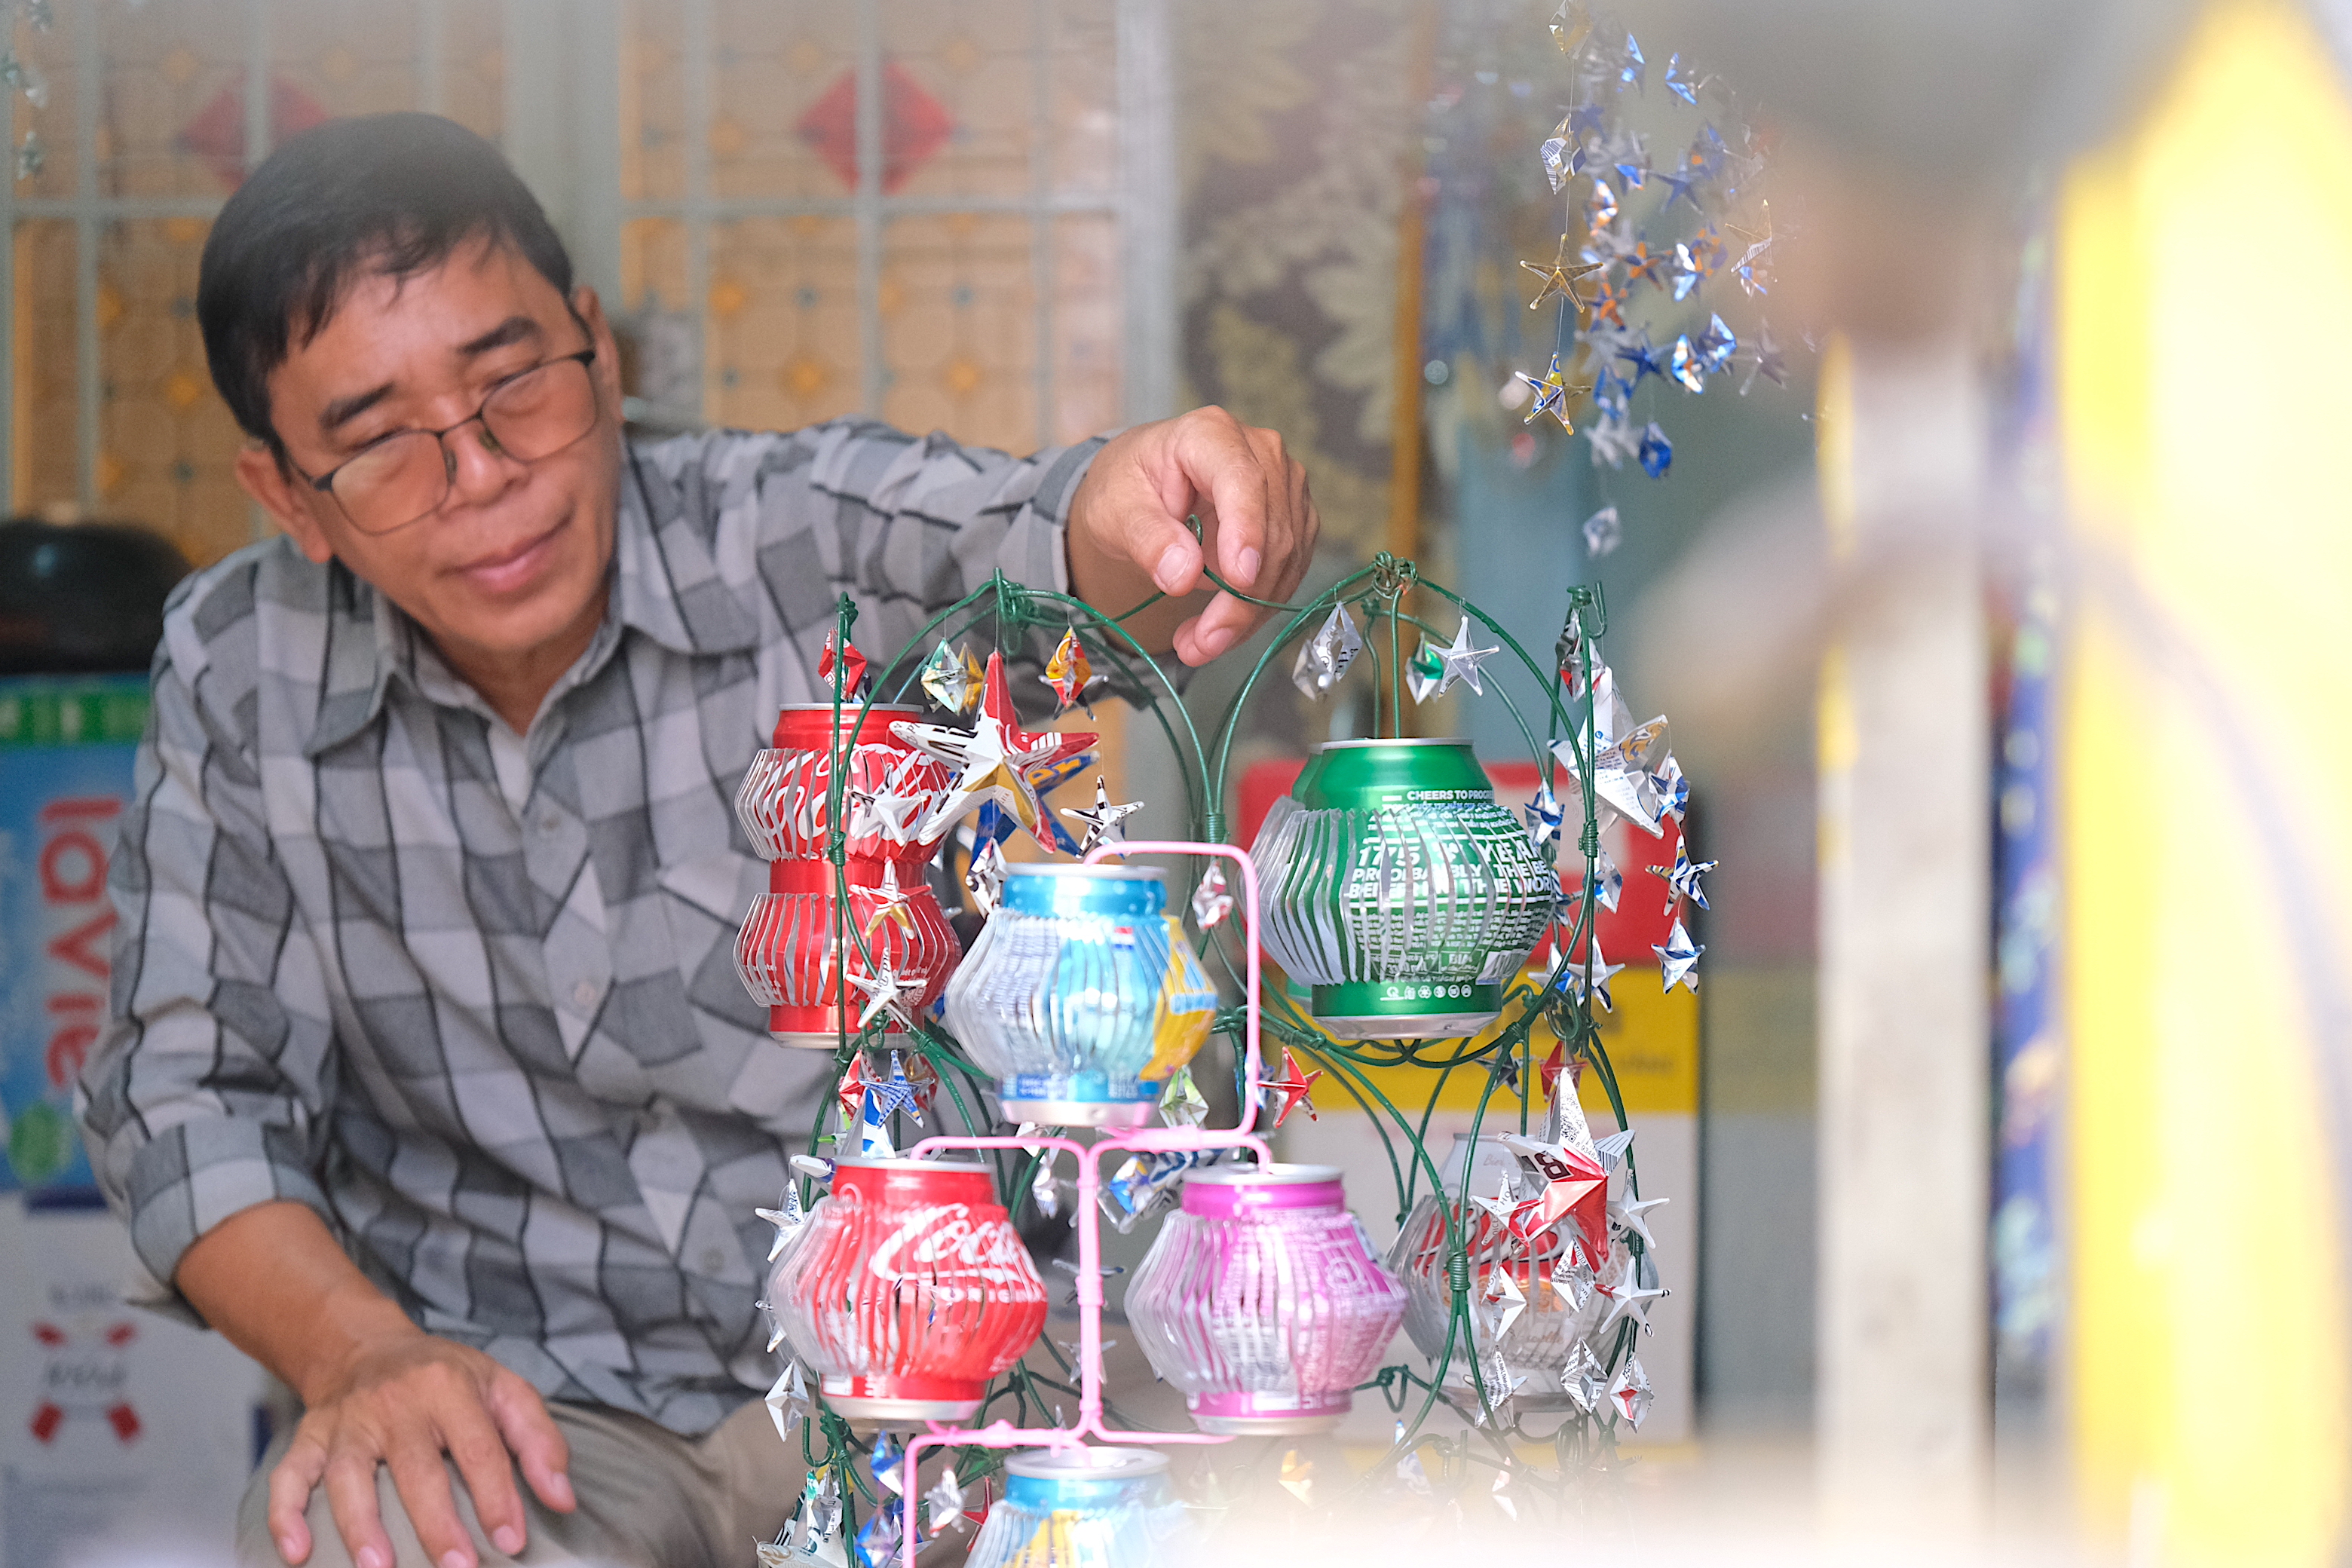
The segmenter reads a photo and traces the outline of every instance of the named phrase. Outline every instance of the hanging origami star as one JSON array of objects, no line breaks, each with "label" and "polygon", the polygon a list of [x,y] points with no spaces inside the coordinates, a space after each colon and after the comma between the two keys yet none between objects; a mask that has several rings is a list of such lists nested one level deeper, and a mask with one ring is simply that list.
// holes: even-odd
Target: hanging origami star
[{"label": "hanging origami star", "polygon": [[1515,371],[1515,377],[1529,388],[1533,395],[1523,423],[1532,423],[1548,413],[1561,416],[1563,426],[1567,422],[1562,412],[1567,392],[1558,356],[1555,353],[1546,375],[1539,379]]},{"label": "hanging origami star", "polygon": [[1548,783],[1539,783],[1538,793],[1523,809],[1532,847],[1538,855],[1546,855],[1550,846],[1558,842],[1561,830],[1563,809]]},{"label": "hanging origami star", "polygon": [[1622,183],[1629,189],[1643,189],[1649,169],[1649,158],[1639,132],[1622,132],[1610,140],[1605,154]]},{"label": "hanging origami star", "polygon": [[1508,1233],[1512,1215],[1518,1205],[1509,1171],[1497,1172],[1497,1191],[1494,1197],[1480,1196],[1474,1191],[1467,1193],[1466,1202],[1471,1206],[1484,1211],[1489,1221],[1480,1221],[1478,1227],[1483,1241]]},{"label": "hanging origami star", "polygon": [[1600,950],[1597,937],[1589,942],[1589,958],[1580,963],[1571,959],[1563,964],[1559,984],[1565,990],[1580,999],[1598,998],[1605,1010],[1614,1011],[1608,986],[1609,978],[1622,971],[1623,964],[1608,964]]},{"label": "hanging origami star", "polygon": [[1625,326],[1623,309],[1630,298],[1630,289],[1612,282],[1604,277],[1587,306],[1594,325],[1609,321],[1620,329]]},{"label": "hanging origami star", "polygon": [[1314,637],[1301,645],[1292,673],[1293,683],[1309,700],[1318,699],[1337,686],[1365,645],[1346,604],[1338,604]]},{"label": "hanging origami star", "polygon": [[755,1215],[772,1224],[778,1231],[767,1260],[772,1262],[792,1241],[805,1220],[805,1213],[801,1201],[797,1183],[787,1182],[778,1209],[755,1209]]},{"label": "hanging origami star", "polygon": [[1692,394],[1703,394],[1706,389],[1706,374],[1702,356],[1694,350],[1690,338],[1684,335],[1677,338],[1671,353],[1669,366],[1671,377]]},{"label": "hanging origami star", "polygon": [[1638,340],[1620,347],[1614,357],[1621,362],[1633,365],[1633,384],[1637,388],[1644,376],[1656,375],[1663,378],[1666,373],[1660,364],[1645,327],[1641,330]]},{"label": "hanging origami star", "polygon": [[811,1405],[804,1373],[795,1357],[787,1361],[764,1399],[780,1435],[788,1446],[797,1446],[800,1426]]},{"label": "hanging origami star", "polygon": [[1277,1098],[1279,1102],[1272,1124],[1277,1130],[1294,1110],[1303,1109],[1312,1121],[1318,1118],[1309,1097],[1312,1086],[1322,1075],[1321,1069],[1307,1070],[1303,1076],[1290,1048],[1286,1046],[1282,1057],[1281,1078],[1263,1083],[1264,1092]]},{"label": "hanging origami star", "polygon": [[1455,637],[1450,645],[1439,647],[1424,638],[1410,672],[1416,703],[1444,693],[1457,679],[1466,683],[1475,693],[1484,694],[1481,667],[1485,660],[1501,652],[1499,646],[1485,647],[1474,646],[1469,616],[1462,616]]},{"label": "hanging origami star", "polygon": [[1507,1268],[1496,1268],[1490,1273],[1486,1292],[1486,1299],[1491,1310],[1489,1316],[1490,1331],[1495,1341],[1502,1341],[1527,1307],[1526,1297]]},{"label": "hanging origami star", "polygon": [[1667,883],[1666,913],[1673,913],[1677,900],[1686,898],[1703,910],[1710,908],[1700,884],[1700,879],[1717,868],[1717,861],[1695,862],[1689,858],[1686,843],[1677,841],[1675,863],[1670,869],[1653,866],[1647,868]]},{"label": "hanging origami star", "polygon": [[964,881],[981,912],[984,915],[994,911],[1006,875],[1006,863],[1000,846],[993,837],[981,840],[972,853]]},{"label": "hanging origami star", "polygon": [[1142,809],[1141,802],[1114,805],[1109,802],[1104,777],[1098,773],[1097,780],[1097,802],[1091,808],[1061,808],[1061,815],[1081,823],[1086,830],[1078,849],[1081,855],[1090,853],[1099,846],[1124,844],[1123,820]]},{"label": "hanging origami star", "polygon": [[1660,960],[1664,990],[1670,993],[1678,984],[1686,985],[1694,994],[1698,989],[1696,968],[1705,946],[1693,943],[1682,921],[1678,917],[1675,921],[1666,944],[1652,944]]},{"label": "hanging origami star", "polygon": [[1651,1385],[1637,1358],[1629,1354],[1625,1363],[1609,1387],[1608,1397],[1629,1426],[1637,1429],[1652,1405],[1654,1396]]},{"label": "hanging origami star", "polygon": [[1678,302],[1685,300],[1706,275],[1703,264],[1687,241],[1675,245],[1671,265],[1673,298]]},{"label": "hanging origami star", "polygon": [[1562,132],[1546,140],[1539,145],[1538,155],[1554,195],[1560,194],[1575,172],[1575,142]]},{"label": "hanging origami star", "polygon": [[1617,1229],[1626,1234],[1639,1237],[1645,1247],[1654,1251],[1656,1244],[1643,1216],[1649,1211],[1665,1205],[1671,1201],[1665,1197],[1621,1203],[1612,1203],[1608,1205],[1608,1219]]},{"label": "hanging origami star", "polygon": [[986,668],[981,712],[974,731],[899,721],[891,726],[893,735],[961,771],[917,837],[924,843],[935,842],[974,803],[992,798],[1011,808],[1023,826],[1050,847],[1053,825],[1045,816],[1031,772],[1094,747],[1098,737],[1090,733],[1025,731],[1020,728],[1012,709],[1001,652],[992,652]]},{"label": "hanging origami star", "polygon": [[1234,899],[1221,868],[1213,860],[1203,873],[1192,894],[1192,903],[1196,923],[1204,931],[1214,928],[1229,916],[1234,907]]},{"label": "hanging origami star", "polygon": [[920,682],[924,689],[941,707],[955,714],[968,714],[976,707],[982,694],[983,679],[982,668],[965,647],[952,647],[942,639],[921,668]]},{"label": "hanging origami star", "polygon": [[1573,1220],[1577,1236],[1589,1254],[1599,1257],[1605,1249],[1608,1238],[1606,1211],[1608,1173],[1596,1160],[1573,1148],[1526,1140],[1515,1145],[1546,1184],[1533,1200],[1534,1212],[1526,1222],[1528,1235],[1542,1234],[1565,1219]]},{"label": "hanging origami star", "polygon": [[1652,254],[1644,238],[1636,242],[1632,254],[1625,258],[1628,286],[1644,279],[1662,290],[1666,287],[1666,279],[1672,261],[1672,252],[1663,250]]},{"label": "hanging origami star", "polygon": [[1667,88],[1686,104],[1696,107],[1698,91],[1704,83],[1685,68],[1679,52],[1670,56],[1664,80]]},{"label": "hanging origami star", "polygon": [[935,1537],[946,1530],[962,1523],[966,1499],[965,1491],[950,1464],[937,1484],[925,1494],[925,1501],[929,1510],[928,1531]]},{"label": "hanging origami star", "polygon": [[1172,1127],[1199,1127],[1207,1118],[1209,1108],[1187,1067],[1180,1067],[1171,1073],[1160,1099],[1159,1109],[1164,1124]]},{"label": "hanging origami star", "polygon": [[1576,305],[1583,304],[1571,287],[1577,280],[1602,269],[1602,264],[1577,262],[1570,258],[1571,239],[1563,234],[1559,238],[1556,258],[1548,268],[1523,259],[1519,265],[1540,280],[1541,286],[1529,309],[1538,309],[1549,300],[1558,297]]},{"label": "hanging origami star", "polygon": [[1045,666],[1044,680],[1055,693],[1059,704],[1057,713],[1066,711],[1072,705],[1080,701],[1093,677],[1091,666],[1075,627],[1070,627],[1065,634]]},{"label": "hanging origami star", "polygon": [[1672,445],[1660,426],[1654,421],[1648,424],[1642,437],[1638,452],[1639,461],[1644,472],[1653,479],[1663,479],[1670,469],[1674,456]]},{"label": "hanging origami star", "polygon": [[1594,1413],[1600,1406],[1608,1384],[1608,1376],[1587,1342],[1580,1340],[1575,1344],[1560,1374],[1563,1389],[1580,1410],[1589,1415]]},{"label": "hanging origami star", "polygon": [[900,1052],[893,1050],[891,1054],[891,1072],[888,1079],[877,1082],[869,1082],[865,1092],[865,1109],[866,1114],[883,1119],[903,1112],[914,1115],[919,1121],[921,1111],[921,1097],[916,1085],[908,1079]]},{"label": "hanging origami star", "polygon": [[1738,350],[1738,341],[1718,314],[1714,314],[1706,331],[1693,342],[1709,374],[1719,373],[1727,368]]},{"label": "hanging origami star", "polygon": [[1581,524],[1581,532],[1591,557],[1597,560],[1613,552],[1622,542],[1622,531],[1617,508],[1612,505],[1596,511]]},{"label": "hanging origami star", "polygon": [[884,922],[895,924],[912,941],[915,933],[915,922],[909,893],[899,885],[897,861],[885,860],[882,882],[877,887],[864,890],[870,902],[861,935],[870,939]]},{"label": "hanging origami star", "polygon": [[1593,18],[1587,0],[1563,0],[1549,25],[1550,35],[1562,55],[1571,55],[1586,42],[1593,29]]},{"label": "hanging origami star", "polygon": [[1594,1332],[1604,1331],[1622,1318],[1633,1321],[1646,1331],[1650,1327],[1646,1319],[1648,1304],[1668,1294],[1660,1288],[1644,1288],[1641,1285],[1637,1260],[1630,1254],[1625,1257],[1622,1269],[1612,1282],[1600,1287],[1601,1293],[1608,1299],[1609,1308]]},{"label": "hanging origami star", "polygon": [[1556,1289],[1567,1299],[1572,1310],[1581,1312],[1596,1289],[1596,1275],[1580,1246],[1564,1248],[1553,1269],[1551,1278]]},{"label": "hanging origami star", "polygon": [[867,1457],[869,1472],[879,1487],[894,1495],[903,1493],[903,1451],[887,1430],[878,1434]]},{"label": "hanging origami star", "polygon": [[1055,1173],[1055,1154],[1049,1150],[1040,1157],[1035,1176],[1031,1184],[1032,1202],[1041,1217],[1051,1218],[1058,1216],[1061,1204],[1061,1186]]},{"label": "hanging origami star", "polygon": [[1640,441],[1630,426],[1620,416],[1601,419],[1587,426],[1586,434],[1591,446],[1591,458],[1595,467],[1605,461],[1613,468],[1621,467],[1623,459],[1635,455]]},{"label": "hanging origami star", "polygon": [[[839,691],[840,700],[846,702],[857,697],[867,668],[867,658],[851,644],[845,644],[845,651],[839,656],[838,666],[842,672]],[[824,684],[828,696],[833,692],[836,670],[836,633],[829,633],[823,646],[817,669],[819,680]]]},{"label": "hanging origami star", "polygon": [[1679,823],[1684,818],[1688,798],[1688,784],[1676,760],[1670,753],[1653,773],[1653,782],[1665,816]]},{"label": "hanging origami star", "polygon": [[847,832],[852,838],[874,837],[902,845],[911,841],[924,806],[924,795],[900,793],[897,787],[908,764],[920,760],[910,755],[895,770],[882,791],[871,794],[853,790],[850,794],[851,811]]},{"label": "hanging origami star", "polygon": [[869,1078],[866,1058],[860,1053],[854,1056],[836,1084],[835,1091],[845,1127],[855,1123],[865,1102],[866,1090]]},{"label": "hanging origami star", "polygon": [[908,1031],[917,1027],[910,1007],[919,997],[926,984],[920,980],[900,980],[887,957],[877,963],[876,973],[870,975],[851,971],[848,981],[869,998],[859,1017],[858,1030],[868,1031],[886,1019],[893,1019]]},{"label": "hanging origami star", "polygon": [[1635,86],[1639,91],[1645,92],[1645,60],[1634,37],[1629,34],[1626,38],[1623,62],[1620,71],[1620,79],[1622,84]]},{"label": "hanging origami star", "polygon": [[1786,385],[1787,367],[1780,346],[1773,339],[1767,325],[1759,324],[1758,345],[1754,352],[1749,373],[1744,379],[1740,390],[1744,396],[1759,375],[1780,385]]},{"label": "hanging origami star", "polygon": [[[1594,757],[1594,792],[1601,803],[1652,837],[1663,837],[1662,808],[1649,765],[1664,753],[1668,725],[1662,716],[1611,739],[1618,722],[1616,713],[1606,710],[1596,693],[1594,741],[1600,743]],[[1553,754],[1571,774],[1581,778],[1578,750],[1564,741],[1554,744]],[[1617,707],[1612,689],[1608,709]]]},{"label": "hanging origami star", "polygon": [[1607,229],[1617,219],[1619,205],[1615,194],[1606,180],[1595,178],[1593,189],[1586,203],[1589,230],[1596,237]]}]

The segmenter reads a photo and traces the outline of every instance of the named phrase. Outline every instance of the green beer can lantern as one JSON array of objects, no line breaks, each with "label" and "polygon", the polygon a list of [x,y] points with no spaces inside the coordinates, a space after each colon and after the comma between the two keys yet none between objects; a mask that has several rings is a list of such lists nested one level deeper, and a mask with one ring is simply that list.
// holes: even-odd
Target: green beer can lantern
[{"label": "green beer can lantern", "polygon": [[1466,740],[1409,739],[1334,742],[1318,749],[1287,796],[1270,811],[1251,851],[1265,892],[1265,946],[1295,982],[1312,987],[1311,1012],[1340,1039],[1447,1037],[1475,1033],[1497,1016],[1506,986],[1553,919],[1559,883],[1515,816],[1495,802],[1493,788]]}]

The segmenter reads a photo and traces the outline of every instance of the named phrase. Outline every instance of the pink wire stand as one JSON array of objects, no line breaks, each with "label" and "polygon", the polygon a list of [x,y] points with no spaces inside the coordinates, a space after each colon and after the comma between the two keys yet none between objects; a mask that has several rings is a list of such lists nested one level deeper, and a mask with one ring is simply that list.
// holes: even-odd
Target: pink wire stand
[{"label": "pink wire stand", "polygon": [[1102,845],[1085,857],[1087,865],[1121,855],[1168,854],[1231,859],[1238,866],[1243,886],[1245,957],[1244,1098],[1234,1129],[1139,1128],[1086,1145],[1063,1137],[984,1137],[941,1135],[921,1140],[906,1152],[912,1159],[950,1150],[1000,1149],[1068,1152],[1079,1169],[1077,1200],[1080,1413],[1075,1426],[1020,1429],[1001,1419],[982,1429],[950,1429],[935,1425],[909,1440],[905,1449],[901,1491],[903,1526],[897,1551],[909,1565],[919,1546],[919,1463],[923,1449],[962,1446],[1062,1448],[1082,1447],[1088,1435],[1121,1445],[1221,1444],[1234,1440],[1227,1435],[1112,1430],[1103,1427],[1101,1318],[1105,1301],[1100,1262],[1100,1160],[1108,1152],[1187,1152],[1247,1147],[1265,1163],[1272,1161],[1270,1147],[1254,1130],[1262,1088],[1259,927],[1261,906],[1258,876],[1247,853],[1233,846],[1189,841],[1139,840]]}]

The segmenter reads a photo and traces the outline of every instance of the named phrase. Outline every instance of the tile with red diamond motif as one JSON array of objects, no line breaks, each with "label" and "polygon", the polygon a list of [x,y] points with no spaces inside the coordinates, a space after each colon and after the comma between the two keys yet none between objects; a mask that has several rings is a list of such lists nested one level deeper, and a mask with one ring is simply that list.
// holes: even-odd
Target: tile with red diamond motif
[{"label": "tile with red diamond motif", "polygon": [[[937,154],[953,134],[954,121],[946,108],[895,60],[885,60],[882,69],[884,166],[880,184],[885,194],[895,194],[920,165]],[[858,185],[856,135],[857,89],[855,70],[845,71],[797,123],[802,136],[849,189]]]}]

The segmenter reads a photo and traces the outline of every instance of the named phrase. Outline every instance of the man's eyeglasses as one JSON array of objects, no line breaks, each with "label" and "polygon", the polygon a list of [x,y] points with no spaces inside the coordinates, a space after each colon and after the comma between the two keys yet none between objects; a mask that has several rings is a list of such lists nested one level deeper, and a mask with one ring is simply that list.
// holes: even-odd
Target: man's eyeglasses
[{"label": "man's eyeglasses", "polygon": [[448,496],[457,462],[446,437],[478,420],[488,447],[526,463],[552,455],[585,437],[597,421],[597,400],[589,367],[597,353],[594,347],[542,363],[494,384],[473,416],[440,430],[405,429],[381,437],[335,468],[315,478],[295,468],[317,491],[332,495],[356,530],[378,536],[404,527],[436,511]]}]

